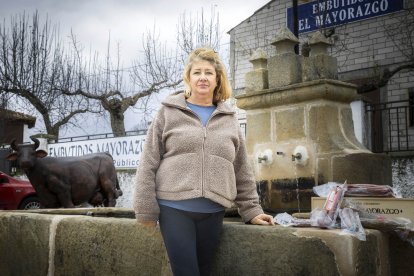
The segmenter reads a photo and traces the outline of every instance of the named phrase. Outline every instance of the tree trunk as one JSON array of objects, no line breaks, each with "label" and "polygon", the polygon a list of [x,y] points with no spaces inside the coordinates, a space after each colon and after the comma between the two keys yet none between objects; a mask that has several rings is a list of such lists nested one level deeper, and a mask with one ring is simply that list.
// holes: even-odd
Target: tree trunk
[{"label": "tree trunk", "polygon": [[125,136],[124,116],[122,113],[118,113],[111,111],[113,112],[110,112],[111,125],[112,131],[115,137]]}]

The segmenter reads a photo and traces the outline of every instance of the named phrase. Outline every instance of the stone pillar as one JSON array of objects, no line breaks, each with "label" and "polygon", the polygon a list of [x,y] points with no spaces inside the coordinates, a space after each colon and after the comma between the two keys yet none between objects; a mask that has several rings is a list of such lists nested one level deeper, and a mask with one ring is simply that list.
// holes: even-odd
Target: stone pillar
[{"label": "stone pillar", "polygon": [[[313,194],[313,186],[329,182],[366,183],[391,185],[391,163],[389,157],[385,155],[372,153],[357,140],[354,133],[350,103],[358,98],[355,85],[332,79],[336,77],[336,60],[329,56],[326,50],[328,44],[317,33],[311,41],[312,54],[305,63],[308,71],[303,75],[312,80],[298,83],[301,78],[300,60],[306,58],[297,56],[289,50],[294,44],[292,39],[286,39],[276,42],[276,46],[282,53],[268,59],[269,88],[237,96],[237,107],[246,110],[246,143],[248,154],[254,169],[262,206],[273,211],[310,211],[310,199]],[[289,36],[288,31],[282,30],[283,37]],[[282,47],[278,48],[280,42]]]},{"label": "stone pillar", "polygon": [[301,62],[301,58],[295,54],[294,47],[299,41],[294,35],[288,28],[284,26],[280,30],[275,38],[271,44],[276,47],[276,55],[268,59],[269,81],[269,88],[274,88],[301,82],[302,75]]},{"label": "stone pillar", "polygon": [[303,57],[302,77],[303,81],[309,81],[319,79],[337,79],[337,59],[333,57],[328,54],[328,48],[331,44],[327,38],[319,31],[313,34],[310,39],[308,43],[310,47],[310,57]]},{"label": "stone pillar", "polygon": [[268,79],[267,60],[267,56],[266,52],[262,49],[258,48],[252,55],[249,60],[253,65],[253,70],[247,73],[245,77],[246,88],[246,93],[253,93],[251,92],[267,89],[269,88]]}]

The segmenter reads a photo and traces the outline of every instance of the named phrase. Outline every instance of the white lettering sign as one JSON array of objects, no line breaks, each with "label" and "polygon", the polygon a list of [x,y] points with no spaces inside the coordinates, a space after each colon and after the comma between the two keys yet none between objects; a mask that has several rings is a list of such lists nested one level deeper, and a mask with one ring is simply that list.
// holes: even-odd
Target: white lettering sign
[{"label": "white lettering sign", "polygon": [[[298,19],[298,30],[300,33],[307,32],[326,27],[334,26],[371,18],[376,16],[380,16],[399,11],[403,9],[403,0],[326,0],[322,1],[315,1],[300,5],[299,4]],[[288,20],[288,27],[293,31],[293,12],[292,8],[288,8],[287,12]]]},{"label": "white lettering sign", "polygon": [[114,164],[117,169],[136,169],[144,144],[146,135],[142,135],[138,136],[130,136],[111,138],[91,140],[79,141],[51,144],[48,145],[48,155],[54,157],[71,157],[82,156],[87,154],[105,152],[110,153],[114,160]]}]

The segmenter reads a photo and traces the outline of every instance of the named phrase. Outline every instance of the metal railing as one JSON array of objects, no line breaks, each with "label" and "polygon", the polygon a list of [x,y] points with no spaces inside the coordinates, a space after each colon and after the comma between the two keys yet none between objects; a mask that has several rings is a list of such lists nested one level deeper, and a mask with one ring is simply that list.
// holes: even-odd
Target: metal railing
[{"label": "metal railing", "polygon": [[[116,136],[112,133],[105,133],[101,134],[85,135],[64,138],[52,139],[55,143],[70,142],[100,139],[113,138]],[[127,131],[125,132],[125,136],[145,135],[147,133],[147,129],[142,129],[144,130]]]},{"label": "metal railing", "polygon": [[[105,134],[100,134],[86,135],[63,138],[60,138],[53,140],[55,143],[68,142],[80,141],[89,140],[112,138],[114,138],[115,137],[113,133],[103,133]],[[143,130],[127,131],[126,130],[125,136],[144,135],[146,135],[147,131],[147,129],[141,129]],[[240,127],[241,127],[243,133],[246,134],[246,123],[240,123]]]},{"label": "metal railing", "polygon": [[386,152],[391,152],[414,151],[414,105],[408,100],[404,101],[394,101],[375,104],[370,104],[366,103],[365,108],[366,117],[367,121],[365,122],[366,132],[371,139],[368,142],[372,151],[377,153]]}]

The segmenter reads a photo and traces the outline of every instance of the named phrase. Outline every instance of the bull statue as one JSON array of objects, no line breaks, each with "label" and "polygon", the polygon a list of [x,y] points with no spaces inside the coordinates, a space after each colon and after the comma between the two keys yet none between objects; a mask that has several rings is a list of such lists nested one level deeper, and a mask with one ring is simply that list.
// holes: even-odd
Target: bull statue
[{"label": "bull statue", "polygon": [[73,208],[78,205],[88,203],[94,206],[101,205],[108,207],[114,207],[116,204],[116,199],[122,195],[111,155],[107,153],[98,153],[90,154],[78,157],[46,157],[47,152],[41,149],[37,149],[40,143],[37,138],[31,138],[35,144],[22,144],[16,145],[15,140],[11,141],[11,147],[15,152],[8,155],[6,159],[12,161],[16,160],[19,167],[24,170],[32,185],[38,194],[41,204],[45,208]]}]

